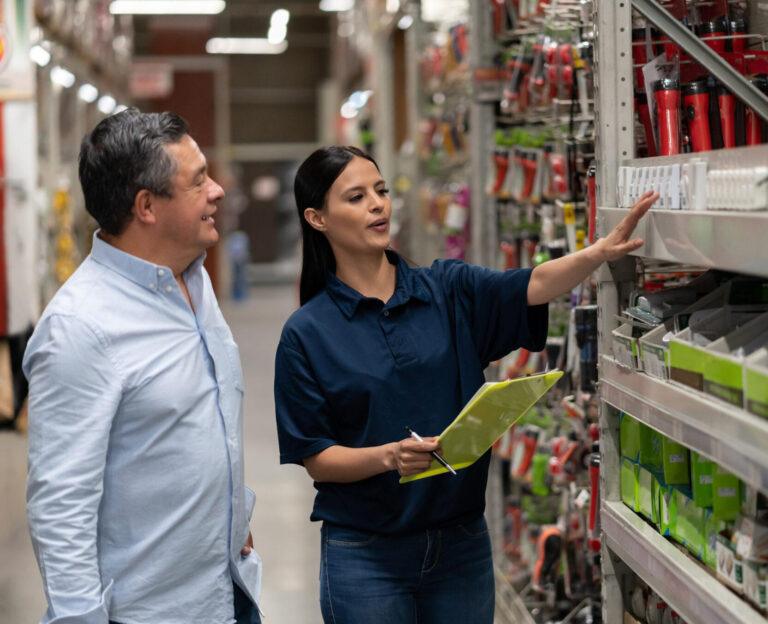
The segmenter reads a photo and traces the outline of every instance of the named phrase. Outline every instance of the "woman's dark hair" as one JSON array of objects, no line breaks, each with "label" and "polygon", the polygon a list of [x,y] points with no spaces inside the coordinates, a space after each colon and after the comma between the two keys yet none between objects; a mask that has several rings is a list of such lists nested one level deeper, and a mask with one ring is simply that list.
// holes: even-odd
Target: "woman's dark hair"
[{"label": "woman's dark hair", "polygon": [[373,158],[358,148],[351,146],[331,146],[316,150],[299,166],[294,183],[294,191],[302,232],[302,265],[300,281],[300,304],[303,305],[325,288],[328,273],[333,273],[336,269],[336,261],[331,247],[325,235],[311,226],[304,217],[304,211],[308,208],[323,209],[326,204],[327,194],[332,185],[353,158],[358,157],[371,161],[379,169],[377,164]]},{"label": "woman's dark hair", "polygon": [[182,117],[172,112],[154,113],[143,113],[133,107],[122,112],[105,118],[83,139],[79,156],[79,176],[84,196],[86,209],[96,220],[103,231],[111,235],[120,235],[132,217],[132,208],[136,195],[140,190],[145,189],[158,196],[172,197],[172,178],[176,170],[176,162],[166,151],[164,146],[180,142],[188,132],[188,124]]}]

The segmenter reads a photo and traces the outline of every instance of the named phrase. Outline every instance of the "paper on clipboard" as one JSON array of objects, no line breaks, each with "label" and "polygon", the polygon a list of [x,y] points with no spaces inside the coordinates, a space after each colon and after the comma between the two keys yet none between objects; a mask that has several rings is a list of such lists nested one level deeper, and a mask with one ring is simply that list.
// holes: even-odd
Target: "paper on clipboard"
[{"label": "paper on clipboard", "polygon": [[[468,467],[476,461],[560,379],[563,374],[562,370],[545,373],[506,381],[485,383],[468,402],[453,422],[440,434],[439,439],[443,457],[456,470]],[[406,483],[448,472],[446,468],[438,465],[415,475],[400,478],[400,483]]]}]

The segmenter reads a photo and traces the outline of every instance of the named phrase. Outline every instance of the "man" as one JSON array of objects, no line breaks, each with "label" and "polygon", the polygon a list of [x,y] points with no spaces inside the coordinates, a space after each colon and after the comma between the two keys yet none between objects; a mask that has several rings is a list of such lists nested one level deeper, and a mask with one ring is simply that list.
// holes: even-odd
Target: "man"
[{"label": "man", "polygon": [[87,209],[101,227],[94,236],[92,252],[47,306],[26,351],[24,369],[30,383],[28,513],[31,534],[49,605],[42,623],[81,624],[250,624],[260,621],[256,604],[261,582],[261,561],[253,549],[247,524],[256,498],[243,484],[243,456],[241,443],[243,382],[238,350],[219,309],[203,262],[205,250],[219,240],[213,217],[225,192],[208,176],[205,159],[182,118],[172,113],[146,114],[132,108],[103,120],[82,143],[78,169]]}]

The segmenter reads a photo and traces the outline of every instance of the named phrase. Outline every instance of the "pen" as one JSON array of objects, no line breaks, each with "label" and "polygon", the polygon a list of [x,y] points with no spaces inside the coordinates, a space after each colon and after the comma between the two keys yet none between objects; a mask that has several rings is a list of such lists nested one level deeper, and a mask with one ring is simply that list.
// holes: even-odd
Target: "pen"
[{"label": "pen", "polygon": [[[430,453],[434,459],[440,463],[444,467],[454,475],[457,475],[457,473],[443,457],[435,451],[431,451]],[[410,437],[417,441],[421,442],[425,441],[418,434],[406,426],[405,429],[409,433]]]}]

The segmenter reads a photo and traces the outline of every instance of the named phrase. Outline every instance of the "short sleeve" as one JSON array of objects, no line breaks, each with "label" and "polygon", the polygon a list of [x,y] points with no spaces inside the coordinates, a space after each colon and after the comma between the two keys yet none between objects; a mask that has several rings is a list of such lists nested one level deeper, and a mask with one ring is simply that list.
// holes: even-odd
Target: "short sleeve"
[{"label": "short sleeve", "polygon": [[303,460],[337,444],[331,431],[328,405],[308,362],[305,355],[298,350],[281,341],[277,348],[275,367],[275,385],[274,389],[280,460],[281,464],[290,463],[303,464]]},{"label": "short sleeve", "polygon": [[454,296],[458,312],[466,317],[480,360],[484,363],[492,362],[519,348],[524,348],[536,352],[544,350],[548,328],[548,304],[529,306],[527,302],[527,292],[532,269],[515,269],[500,271],[456,261],[438,261],[432,267],[433,271],[441,277],[448,292]]}]

